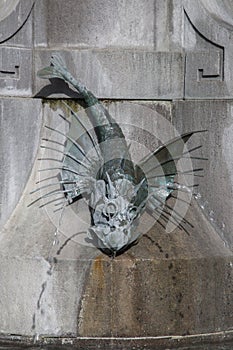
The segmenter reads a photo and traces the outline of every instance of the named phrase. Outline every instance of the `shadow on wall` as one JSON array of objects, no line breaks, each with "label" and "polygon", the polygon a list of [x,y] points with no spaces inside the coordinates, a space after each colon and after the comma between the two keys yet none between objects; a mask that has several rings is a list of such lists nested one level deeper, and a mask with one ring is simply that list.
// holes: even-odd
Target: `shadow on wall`
[{"label": "shadow on wall", "polygon": [[[64,94],[64,97],[68,97],[76,99],[82,99],[82,97],[77,92],[70,88],[68,84],[61,79],[57,78],[51,78],[53,79],[49,79],[50,83],[50,84],[43,87],[34,97],[37,98],[46,98],[50,96],[51,95]],[[79,104],[83,106],[83,104],[80,100]]]}]

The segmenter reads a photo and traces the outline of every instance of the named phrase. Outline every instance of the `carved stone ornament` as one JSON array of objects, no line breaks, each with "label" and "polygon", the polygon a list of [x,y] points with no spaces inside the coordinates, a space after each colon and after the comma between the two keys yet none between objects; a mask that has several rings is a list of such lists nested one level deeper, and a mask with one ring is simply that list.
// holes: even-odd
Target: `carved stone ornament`
[{"label": "carved stone ornament", "polygon": [[186,52],[185,92],[185,98],[232,98],[233,94],[233,76],[232,65],[233,51],[232,40],[233,24],[227,11],[232,11],[232,6],[229,1],[223,2],[198,0],[196,1],[184,0],[185,24],[184,41]]}]

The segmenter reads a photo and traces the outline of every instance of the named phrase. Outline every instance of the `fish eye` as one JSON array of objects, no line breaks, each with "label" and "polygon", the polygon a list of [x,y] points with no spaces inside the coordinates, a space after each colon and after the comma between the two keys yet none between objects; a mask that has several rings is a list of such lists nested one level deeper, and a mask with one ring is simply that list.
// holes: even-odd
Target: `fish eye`
[{"label": "fish eye", "polygon": [[135,218],[137,213],[137,209],[134,205],[134,207],[129,208],[128,215],[128,220],[131,220]]},{"label": "fish eye", "polygon": [[117,212],[117,208],[116,204],[112,202],[108,202],[105,206],[103,210],[104,215],[108,217],[113,217],[115,216]]}]

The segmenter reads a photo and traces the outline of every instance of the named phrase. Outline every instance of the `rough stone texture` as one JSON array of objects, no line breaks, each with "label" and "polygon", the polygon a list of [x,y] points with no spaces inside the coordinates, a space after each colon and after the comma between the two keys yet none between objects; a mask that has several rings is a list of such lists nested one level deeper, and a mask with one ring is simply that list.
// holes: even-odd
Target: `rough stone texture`
[{"label": "rough stone texture", "polygon": [[[140,1],[97,1],[80,1],[78,5],[74,0],[67,1],[65,8],[62,1],[53,1],[45,0],[36,3],[35,30],[36,62],[36,71],[42,66],[48,64],[49,57],[57,48],[66,49],[62,54],[71,70],[99,97],[105,98],[142,99],[163,99],[182,98],[183,94],[184,58],[182,54],[182,39],[181,35],[182,21],[182,5],[180,1],[167,0],[162,2],[148,0],[146,6]],[[35,94],[44,86],[45,82],[35,79],[36,83]],[[46,89],[39,93],[39,96],[44,97],[53,92],[53,88],[50,90]],[[53,49],[49,52],[44,52],[43,48]],[[57,90],[56,95],[60,96]]]},{"label": "rough stone texture", "polygon": [[3,0],[0,3],[0,10],[1,14],[0,17],[0,21],[2,21],[12,13],[15,9],[18,4],[19,0],[10,0],[7,2],[6,2]]},{"label": "rough stone texture", "polygon": [[194,155],[199,154],[209,158],[207,162],[195,162],[196,166],[200,167],[204,166],[204,178],[197,178],[197,183],[201,183],[199,191],[201,195],[200,202],[206,213],[212,221],[219,228],[219,233],[230,247],[233,248],[232,225],[232,212],[233,208],[232,201],[233,192],[232,171],[233,167],[232,148],[232,116],[233,110],[232,101],[220,101],[188,101],[176,103],[176,111],[174,120],[175,124],[180,132],[184,132],[190,130],[209,130],[205,135],[200,136],[200,142],[203,146],[202,150],[196,151]]},{"label": "rough stone texture", "polygon": [[[222,328],[223,323],[226,330],[231,328],[232,322],[232,304],[231,300],[232,286],[232,254],[202,215],[201,211],[194,204],[187,217],[196,227],[190,231],[190,236],[179,230],[167,235],[157,224],[141,240],[138,245],[130,249],[130,251],[112,261],[109,268],[109,258],[99,256],[92,265],[90,276],[86,288],[86,292],[82,306],[85,316],[79,326],[79,336],[121,336],[125,337],[150,336],[176,335],[207,333],[217,331]],[[90,321],[94,311],[94,316],[93,322]],[[97,309],[102,305],[101,312]],[[98,304],[96,299],[98,294]]]},{"label": "rough stone texture", "polygon": [[4,44],[8,46],[16,46],[26,48],[32,48],[32,16],[29,16],[33,5],[33,0],[24,0],[14,1],[10,0],[3,3],[1,8],[0,27],[0,44]]},{"label": "rough stone texture", "polygon": [[12,47],[8,47],[0,46],[0,94],[3,96],[32,96],[32,79],[31,81],[32,73],[32,51],[29,49],[24,49]]},{"label": "rough stone texture", "polygon": [[[0,277],[2,282],[0,287],[1,295],[0,311],[1,315],[0,326],[1,333],[34,335],[32,334],[59,335],[74,335],[77,331],[77,316],[81,296],[86,277],[85,274],[92,258],[96,254],[95,249],[77,245],[73,241],[69,243],[69,253],[56,254],[59,248],[68,238],[61,233],[59,235],[59,245],[54,243],[56,230],[46,210],[39,209],[38,205],[28,207],[34,197],[28,193],[35,187],[35,183],[38,177],[37,161],[24,194],[10,219],[2,230],[0,239],[1,261]],[[57,260],[53,260],[55,256]]]},{"label": "rough stone texture", "polygon": [[18,202],[29,177],[37,151],[41,125],[41,101],[26,99],[18,99],[2,98],[0,101],[0,129],[5,131],[1,133],[0,144],[0,168],[1,180],[0,203],[1,207],[0,216],[0,226],[1,228],[9,217]]},{"label": "rough stone texture", "polygon": [[110,0],[87,0],[83,1],[67,0],[65,6],[62,0],[41,0],[36,4],[35,33],[35,45],[39,47],[87,48],[91,48],[95,47],[102,48],[112,47],[123,48],[154,48],[158,51],[178,50],[181,46],[182,39],[181,38],[182,16],[180,16],[182,9],[182,5],[180,1],[174,0],[164,0],[162,3],[158,0],[147,0],[146,3],[136,0],[117,0],[113,2]]},{"label": "rough stone texture", "polygon": [[[39,333],[49,336],[79,336],[73,345],[94,348],[98,345],[116,349],[133,348],[178,348],[180,343],[184,349],[198,348],[201,342],[212,348],[211,339],[223,339],[232,327],[232,214],[232,101],[224,101],[233,97],[232,1],[199,0],[97,1],[54,0],[38,0],[31,14],[32,0],[21,0],[13,12],[3,18],[0,24],[0,96],[15,96],[14,100],[2,97],[0,153],[1,167],[1,224],[9,218],[0,235],[0,315],[0,332],[5,333],[18,333],[32,336]],[[112,261],[86,243],[84,234],[77,235],[89,225],[88,212],[84,202],[72,210],[67,209],[63,219],[53,211],[55,202],[37,201],[34,206],[26,207],[44,191],[28,195],[37,181],[44,178],[37,176],[41,163],[35,162],[31,179],[27,182],[36,151],[40,130],[40,100],[23,98],[32,94],[43,98],[67,96],[74,98],[80,97],[58,80],[47,82],[36,78],[36,71],[48,64],[51,52],[59,52],[67,62],[68,68],[102,99],[122,99],[117,103],[105,103],[111,113],[121,124],[127,137],[132,143],[133,156],[137,159],[139,146],[152,150],[159,144],[158,140],[165,142],[176,134],[173,123],[180,132],[207,128],[209,133],[199,138],[204,147],[200,153],[208,157],[204,179],[199,177],[202,211],[194,204],[186,215],[194,225],[189,237],[184,231],[166,232],[157,224],[152,227],[148,216],[144,218],[143,227],[149,231],[134,248]],[[61,105],[51,100],[45,106],[46,122],[52,123]],[[125,99],[145,99],[149,102],[127,103]],[[72,338],[59,339],[58,344],[73,343]],[[101,335],[112,337],[100,341]],[[47,337],[44,342],[55,342]],[[26,184],[26,191],[19,198]],[[51,150],[48,157],[54,156]]]},{"label": "rough stone texture", "polygon": [[[139,244],[113,261],[91,246],[85,246],[79,238],[66,241],[70,236],[81,230],[82,224],[78,216],[73,224],[73,211],[66,211],[59,222],[59,231],[53,226],[57,219],[51,210],[54,206],[54,202],[40,209],[39,205],[46,203],[40,201],[29,207],[30,203],[48,190],[29,195],[38,180],[43,180],[38,170],[45,166],[37,161],[25,192],[12,216],[2,231],[0,243],[1,251],[2,270],[0,291],[1,297],[0,311],[3,318],[0,327],[3,333],[31,335],[36,333],[55,336],[68,335],[87,337],[121,337],[177,335],[207,333],[230,328],[232,323],[231,287],[232,281],[232,255],[222,239],[214,230],[200,211],[194,204],[186,217],[195,227],[188,229],[190,235],[178,230],[172,233],[167,233],[157,224],[140,240]],[[124,129],[128,139],[132,139],[132,153],[141,144],[149,147],[159,142],[155,136],[161,141],[165,137],[171,138],[173,130],[170,123],[171,117],[171,102],[141,102],[133,103],[125,102],[107,103],[106,106]],[[44,107],[46,124],[55,125],[62,103],[50,101]],[[144,135],[140,133],[140,128],[149,129]],[[14,320],[8,318],[7,313],[14,314]],[[9,289],[14,291],[9,299],[8,294]],[[42,137],[47,136],[45,128]],[[149,218],[143,218],[146,225]],[[149,122],[153,116],[155,122]],[[13,301],[17,299],[17,308]],[[209,309],[210,299],[213,303]],[[135,127],[129,127],[133,122]]]},{"label": "rough stone texture", "polygon": [[[62,56],[70,70],[77,78],[86,84],[91,91],[101,98],[150,99],[154,98],[163,99],[181,98],[183,94],[183,74],[184,62],[181,53],[176,52],[168,53],[143,50],[122,50],[83,50],[61,51],[58,53]],[[41,97],[56,96],[62,96],[58,94],[64,91],[64,84],[60,86],[56,84],[48,88],[44,88],[49,82],[36,78],[36,88],[37,94]],[[55,51],[44,51],[38,50],[36,53],[36,71],[48,65],[51,56]],[[76,93],[68,92],[71,97],[75,97]]]},{"label": "rough stone texture", "polygon": [[207,0],[198,0],[194,2],[189,0],[184,0],[185,15],[184,28],[184,44],[187,58],[186,63],[185,88],[185,97],[201,99],[206,98],[232,98],[233,94],[233,79],[231,65],[232,67],[233,48],[231,38],[233,26],[231,22],[226,20],[226,11],[229,10],[230,2],[227,1],[222,3],[221,6],[216,6],[216,0],[212,3]]},{"label": "rough stone texture", "polygon": [[32,32],[32,18],[33,0],[28,0],[24,1],[11,1],[2,3],[2,19],[0,16],[0,96],[32,96],[32,89],[33,83],[32,79],[33,69],[33,63],[32,58],[33,54],[32,49],[33,41]]},{"label": "rough stone texture", "polygon": [[[0,329],[2,333],[10,333],[15,334],[22,333],[28,335],[39,334],[59,336],[72,334],[77,336],[77,328],[85,329],[87,323],[91,326],[90,320],[94,317],[88,314],[85,307],[85,299],[89,300],[89,289],[85,287],[93,272],[89,272],[91,264],[102,272],[102,261],[94,260],[99,251],[84,242],[79,236],[66,243],[66,240],[77,232],[87,229],[89,214],[87,208],[78,207],[78,217],[72,209],[63,213],[61,221],[59,213],[54,213],[56,202],[49,203],[43,209],[38,207],[62,195],[54,196],[29,206],[36,199],[48,192],[50,188],[31,194],[29,193],[39,186],[44,185],[44,181],[40,185],[35,184],[47,177],[56,175],[59,171],[55,170],[48,174],[40,173],[39,169],[47,168],[43,161],[36,161],[29,181],[23,195],[10,219],[2,230],[0,240],[0,251],[2,266],[0,293],[2,297],[0,305],[0,313],[4,316],[0,322]],[[170,123],[171,117],[171,104],[167,102],[141,102],[136,103],[120,102],[106,104],[113,116],[117,118],[124,129],[128,139],[134,141],[133,148],[145,144],[145,148],[159,143],[155,136],[159,127],[160,131],[159,140],[164,134],[164,140],[172,134],[173,130]],[[33,139],[37,149],[38,145],[38,138],[41,122],[40,117],[34,127],[31,123],[30,105],[38,116],[39,115],[41,101],[24,100],[27,106],[27,114],[25,114],[25,134],[16,136],[22,138],[24,152],[17,142],[18,151],[26,160],[27,152],[32,151],[28,146],[29,140]],[[57,128],[61,131],[60,120],[57,114],[61,112],[62,103],[51,101],[44,105],[44,123]],[[98,274],[94,273],[92,278],[96,281],[95,291],[91,291],[95,301],[96,314],[101,314],[104,320],[110,309],[106,305],[106,300],[110,300],[107,291],[105,300],[100,302]],[[22,123],[21,119],[12,120],[4,113],[5,120],[4,129],[9,135],[12,123]],[[148,128],[146,139],[142,132],[138,132],[136,138],[134,129],[128,127],[133,119],[139,130],[143,128]],[[6,167],[10,165],[8,158],[4,161],[5,167],[5,179],[12,178],[11,170]],[[49,135],[43,127],[41,138],[48,137],[54,139],[54,134]],[[41,149],[36,158],[48,158]],[[10,99],[12,114],[14,114],[12,104],[19,108],[17,104]],[[2,141],[6,150],[8,143],[5,137]],[[8,298],[8,290],[13,290],[12,297]],[[105,331],[109,335],[109,326],[106,322]],[[24,163],[23,169],[30,170],[29,165]],[[14,314],[14,319],[6,317],[8,313]],[[135,118],[136,111],[140,112],[140,118]],[[57,162],[51,161],[49,166],[55,166]],[[56,152],[50,155],[54,160]],[[82,219],[87,222],[86,226],[82,223]],[[57,236],[59,243],[54,245]],[[154,117],[154,123],[148,123]],[[20,127],[15,127],[15,133]],[[81,114],[80,107],[76,108]],[[12,160],[15,167],[16,160]],[[37,138],[32,133],[36,132]],[[17,153],[17,159],[21,156]],[[59,232],[55,229],[59,226]],[[34,110],[37,105],[38,111]],[[4,198],[3,203],[8,201]],[[26,268],[29,263],[30,269]],[[148,141],[150,135],[150,146]],[[57,262],[53,261],[54,256]],[[17,181],[12,179],[13,183]],[[17,304],[12,301],[16,300]]]}]

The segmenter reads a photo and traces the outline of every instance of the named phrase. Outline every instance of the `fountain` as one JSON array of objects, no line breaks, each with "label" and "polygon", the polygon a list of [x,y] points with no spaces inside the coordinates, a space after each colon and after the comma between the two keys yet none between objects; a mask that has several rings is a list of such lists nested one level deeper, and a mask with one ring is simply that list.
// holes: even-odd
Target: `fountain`
[{"label": "fountain", "polygon": [[[1,263],[0,306],[0,347],[23,346],[62,349],[105,347],[116,349],[138,348],[159,349],[173,348],[178,349],[230,348],[233,340],[232,299],[233,260],[232,245],[232,118],[233,83],[231,68],[232,46],[229,38],[232,32],[229,1],[221,5],[202,0],[166,1],[149,0],[145,3],[138,1],[79,1],[41,0],[36,2],[19,0],[7,5],[0,0],[0,8],[4,9],[0,18],[1,63],[0,72],[1,133],[0,144],[1,173],[0,258]],[[41,80],[36,75],[37,71],[46,66],[54,52],[64,58],[72,74],[79,77],[102,102],[106,109],[122,128],[135,162],[140,151],[143,155],[180,134],[194,130],[209,130],[188,141],[189,150],[201,145],[191,156],[209,159],[203,163],[203,159],[192,159],[195,169],[205,168],[190,179],[196,197],[191,199],[190,193],[180,193],[179,200],[172,198],[170,203],[186,220],[186,230],[180,228],[165,214],[162,224],[148,215],[141,221],[143,236],[137,244],[113,259],[99,250],[86,239],[86,231],[91,223],[86,201],[63,208],[64,194],[58,193],[56,197],[45,197],[42,202],[36,201],[39,192],[32,193],[36,187],[45,185],[45,178],[50,177],[51,191],[57,191],[52,187],[53,177],[57,178],[57,170],[40,171],[58,155],[51,149],[44,149],[45,140],[53,139],[51,148],[62,149],[63,137],[54,133],[52,129],[67,133],[67,123],[59,115],[67,117],[71,108],[86,123],[88,115],[80,95],[59,79]]]}]

